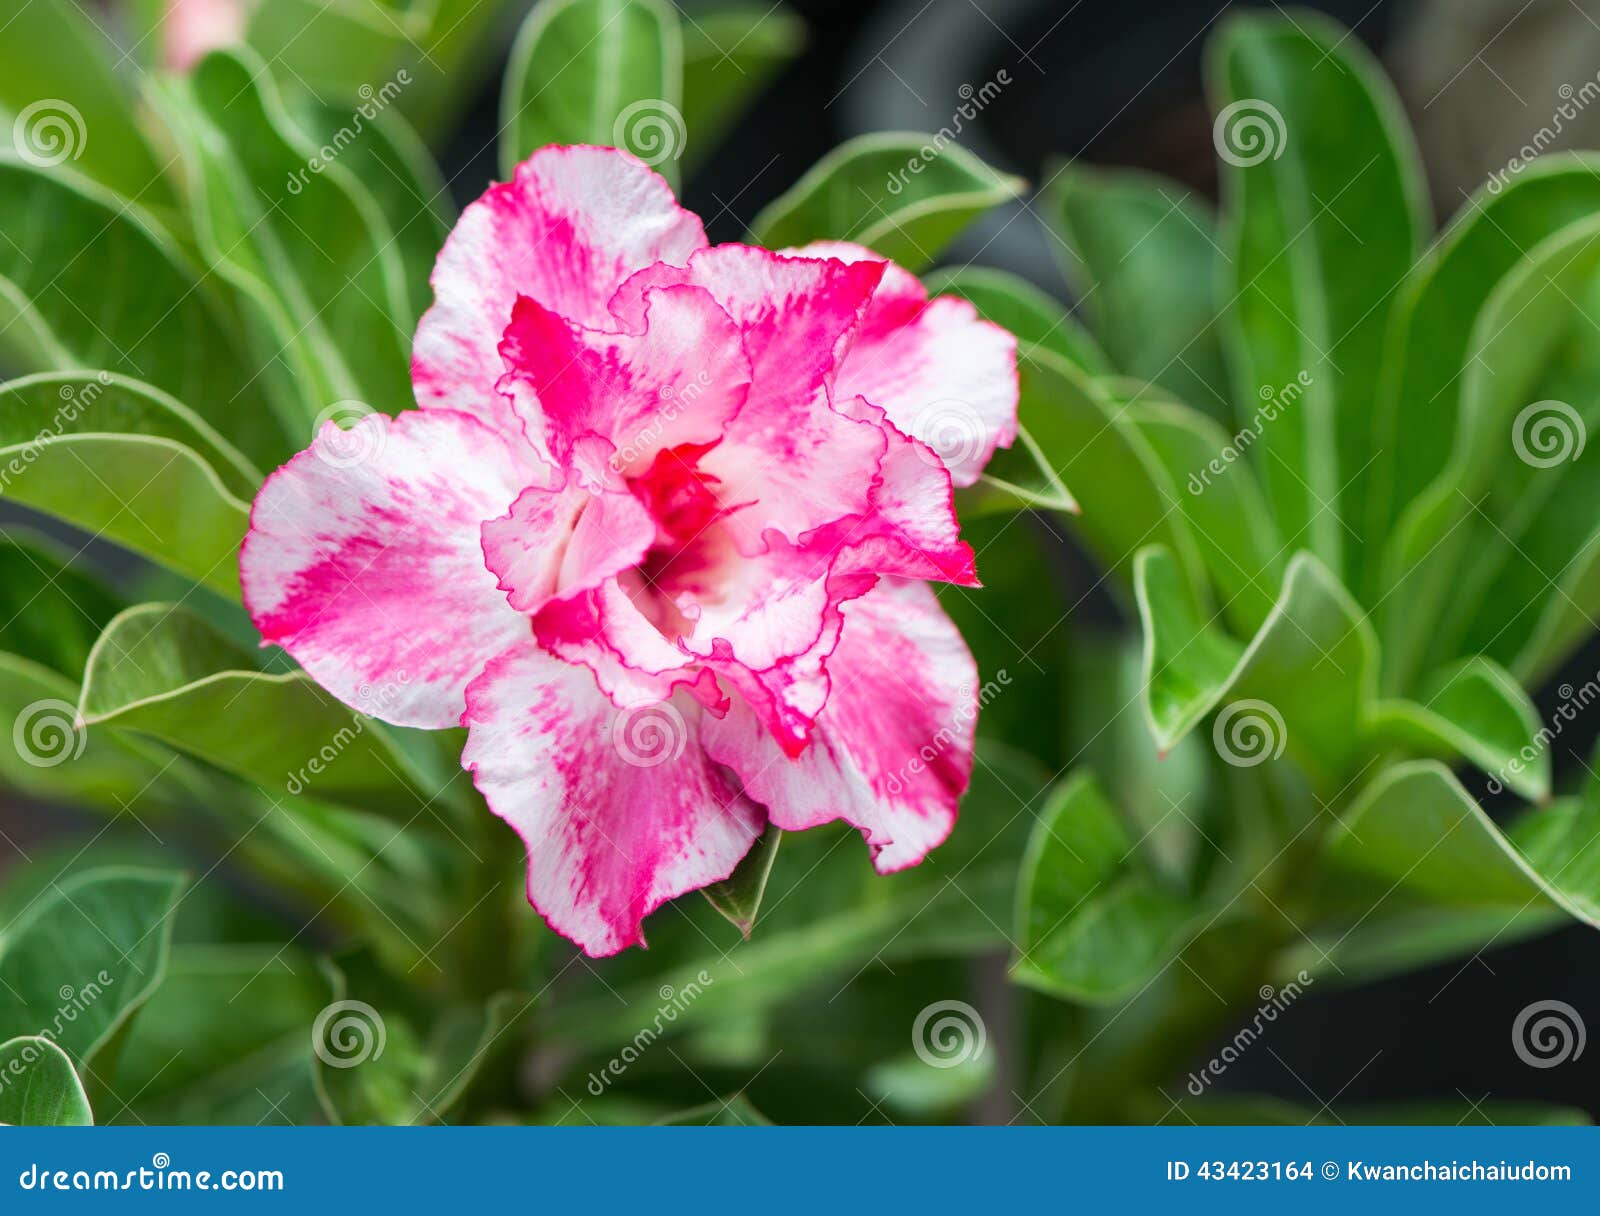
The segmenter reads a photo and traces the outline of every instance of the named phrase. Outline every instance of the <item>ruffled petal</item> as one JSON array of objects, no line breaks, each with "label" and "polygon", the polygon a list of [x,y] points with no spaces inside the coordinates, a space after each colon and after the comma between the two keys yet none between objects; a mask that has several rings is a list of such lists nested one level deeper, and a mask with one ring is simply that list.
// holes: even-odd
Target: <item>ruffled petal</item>
[{"label": "ruffled petal", "polygon": [[518,298],[500,347],[507,371],[498,383],[537,450],[562,469],[571,466],[575,444],[588,436],[598,436],[612,443],[611,468],[624,476],[646,471],[658,452],[684,444],[715,444],[744,403],[750,386],[750,368],[737,327],[706,290],[690,286],[673,286],[648,292],[644,328],[638,333],[608,333],[575,325],[530,298]]},{"label": "ruffled petal", "polygon": [[728,527],[745,554],[761,552],[769,528],[791,542],[816,527],[865,510],[868,488],[885,448],[877,428],[846,417],[830,407],[827,386],[859,325],[882,275],[882,264],[779,255],[757,247],[727,243],[693,254],[687,268],[653,267],[623,285],[611,307],[625,323],[637,327],[646,293],[664,283],[689,283],[705,288],[740,326],[751,365],[752,383],[748,402],[728,427],[722,443],[702,459],[702,466],[721,482],[724,503],[751,505],[732,516]]},{"label": "ruffled petal", "polygon": [[972,548],[960,539],[951,477],[938,455],[920,441],[905,435],[887,421],[882,410],[858,397],[840,405],[841,412],[880,425],[887,434],[888,448],[873,486],[869,509],[861,515],[843,519],[805,538],[806,548],[840,554],[834,568],[862,570],[889,576],[944,581],[966,586],[978,586]]},{"label": "ruffled petal", "polygon": [[915,864],[948,835],[956,820],[958,799],[970,780],[978,703],[976,666],[958,632],[924,583],[883,581],[868,595],[844,605],[845,632],[829,662],[833,685],[809,746],[797,759],[785,756],[754,713],[738,703],[723,720],[706,720],[701,727],[709,755],[741,776],[747,793],[768,807],[771,823],[786,830],[802,830],[840,818],[861,830],[881,874]]},{"label": "ruffled petal", "polygon": [[527,619],[512,610],[484,562],[478,535],[482,521],[501,515],[534,473],[523,450],[469,416],[447,411],[409,411],[392,420],[372,414],[347,433],[330,421],[307,449],[269,477],[256,499],[239,561],[245,602],[265,641],[282,646],[325,688],[350,705],[396,724],[440,729],[459,723],[464,690],[486,661],[529,632]]},{"label": "ruffled petal", "polygon": [[462,759],[491,808],[519,833],[528,851],[528,899],[551,926],[594,956],[609,955],[642,941],[642,918],[669,899],[727,877],[764,829],[765,815],[705,755],[699,740],[701,713],[690,696],[619,711],[597,688],[589,671],[554,659],[527,642],[497,657],[468,689],[465,721],[470,735]]},{"label": "ruffled petal", "polygon": [[[890,262],[833,384],[836,401],[858,395],[884,409],[895,426],[940,453],[957,487],[973,485],[997,447],[1009,447],[1015,438],[1019,386],[1014,335],[981,318],[970,302],[948,295],[930,300],[917,277]],[[794,251],[809,256],[882,261],[873,251],[841,242],[820,242]]]},{"label": "ruffled petal", "polygon": [[515,421],[494,389],[504,367],[497,349],[519,294],[578,324],[600,328],[613,327],[606,304],[626,277],[656,262],[682,263],[706,242],[700,220],[677,204],[666,181],[628,153],[610,148],[544,147],[518,166],[512,182],[494,185],[464,212],[441,252],[432,277],[435,302],[419,323],[413,354],[413,381],[419,405],[459,410],[481,416],[515,434]]},{"label": "ruffled petal", "polygon": [[533,614],[553,597],[588,590],[640,562],[655,537],[656,525],[645,507],[627,491],[592,491],[571,481],[560,489],[526,488],[506,515],[482,524],[482,545],[485,562],[495,574],[513,609]]}]

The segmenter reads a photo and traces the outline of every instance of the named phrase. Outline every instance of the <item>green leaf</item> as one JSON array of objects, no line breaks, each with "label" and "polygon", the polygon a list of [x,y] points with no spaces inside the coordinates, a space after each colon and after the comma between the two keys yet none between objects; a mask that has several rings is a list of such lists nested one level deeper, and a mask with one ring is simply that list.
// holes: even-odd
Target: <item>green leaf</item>
[{"label": "green leaf", "polygon": [[733,2],[693,9],[683,16],[683,116],[688,134],[683,160],[687,172],[713,153],[744,108],[803,48],[806,38],[805,22],[779,4]]},{"label": "green leaf", "polygon": [[[1405,282],[1394,308],[1371,445],[1375,458],[1371,483],[1373,492],[1365,530],[1374,543],[1391,534],[1402,511],[1443,471],[1451,455],[1463,408],[1464,378],[1480,316],[1502,279],[1524,262],[1530,252],[1566,226],[1593,216],[1600,208],[1600,158],[1552,153],[1530,165],[1502,189],[1488,188],[1474,195]],[[1546,336],[1534,328],[1523,339],[1541,346]]]},{"label": "green leaf", "polygon": [[1021,386],[1020,419],[1056,481],[1068,488],[1083,510],[1071,523],[1102,563],[1131,582],[1132,557],[1139,548],[1152,543],[1165,544],[1179,555],[1193,585],[1203,576],[1203,564],[1181,513],[1174,509],[1179,493],[1159,459],[1121,406],[1104,386],[1090,382],[1057,355],[1041,350],[1020,367]]},{"label": "green leaf", "polygon": [[56,542],[30,530],[15,528],[0,530],[0,652],[26,656],[74,681],[81,673],[94,639],[119,609],[122,603],[100,580],[74,563],[76,557]]},{"label": "green leaf", "polygon": [[271,70],[285,86],[308,88],[319,94],[354,100],[361,85],[376,87],[395,70],[395,65],[424,29],[420,16],[429,6],[374,0],[261,0],[252,10],[246,40],[260,56],[262,71]]},{"label": "green leaf", "polygon": [[674,182],[686,135],[682,102],[683,48],[676,14],[660,0],[540,0],[523,25],[512,49],[501,96],[500,173],[509,181],[518,163],[546,144],[592,144],[625,147]]},{"label": "green leaf", "polygon": [[1527,800],[1548,799],[1551,786],[1551,757],[1541,738],[1542,726],[1535,706],[1510,674],[1490,660],[1478,656],[1455,665],[1435,677],[1428,693],[1417,701],[1384,701],[1377,704],[1371,729],[1380,747],[1399,746],[1423,755],[1446,759],[1463,757]]},{"label": "green leaf", "polygon": [[1346,590],[1310,553],[1297,553],[1289,564],[1280,596],[1266,622],[1230,666],[1227,661],[1235,646],[1197,616],[1174,609],[1176,584],[1171,557],[1156,550],[1142,554],[1141,618],[1146,634],[1146,710],[1159,745],[1170,748],[1210,711],[1227,701],[1212,733],[1220,754],[1231,764],[1250,768],[1288,749],[1316,783],[1335,786],[1362,754],[1361,732],[1376,696],[1377,648],[1370,625]]},{"label": "green leaf", "polygon": [[1180,949],[1196,917],[1192,901],[1140,861],[1137,842],[1131,838],[1118,813],[1089,775],[1080,772],[1052,793],[1037,822],[1025,856],[1017,895],[1016,936],[1020,951],[1011,966],[1011,977],[1024,985],[1063,999],[1112,1004],[1135,991]]},{"label": "green leaf", "polygon": [[150,385],[109,373],[44,373],[0,384],[0,489],[15,500],[68,521],[100,538],[111,540],[237,600],[238,596],[237,547],[248,527],[249,501],[261,476],[242,456],[188,408]]},{"label": "green leaf", "polygon": [[[1600,926],[1600,843],[1596,842],[1597,806],[1564,803],[1529,813],[1504,834],[1451,774],[1436,761],[1400,763],[1384,771],[1363,792],[1324,843],[1325,865],[1368,881],[1373,897],[1362,914],[1402,912],[1414,907],[1499,911],[1505,915],[1507,927],[1530,911],[1556,909],[1590,926]],[[1338,893],[1348,900],[1357,898],[1352,889]]]},{"label": "green leaf", "polygon": [[125,1106],[127,1121],[160,1124],[224,1124],[249,1126],[312,1122],[320,1114],[312,1085],[312,1024],[329,1001],[329,983],[308,953],[293,946],[267,943],[176,946],[164,981],[131,1031],[116,1078],[114,1097]]},{"label": "green leaf", "polygon": [[1090,333],[1053,298],[1025,280],[1007,272],[980,266],[942,267],[923,277],[930,295],[950,294],[966,299],[978,309],[980,315],[1017,336],[1019,360],[1029,360],[1039,348],[1054,353],[1092,377],[1112,374],[1111,364]]},{"label": "green leaf", "polygon": [[[352,399],[377,410],[395,411],[410,403],[409,357],[411,308],[407,300],[405,272],[389,224],[371,195],[338,160],[326,160],[294,123],[264,66],[241,50],[209,54],[188,77],[188,97],[224,145],[235,202],[247,227],[244,235],[269,271],[265,285],[276,293],[294,328],[285,337],[302,341],[342,399]],[[307,428],[320,415],[304,418]]]},{"label": "green leaf", "polygon": [[508,1032],[534,1002],[515,993],[500,994],[481,1006],[453,1008],[441,1017],[424,1038],[411,1019],[390,1006],[381,1009],[351,996],[343,971],[330,961],[324,965],[333,982],[333,999],[319,1014],[312,1028],[313,1055],[312,1072],[317,1095],[330,1122],[347,1125],[412,1125],[438,1122],[448,1115],[492,1050],[515,1044]]},{"label": "green leaf", "polygon": [[90,1126],[94,1122],[88,1098],[68,1056],[49,1039],[37,1036],[22,1036],[0,1043],[0,1125],[21,1126]]},{"label": "green leaf", "polygon": [[1070,165],[1059,168],[1047,193],[1046,224],[1058,237],[1065,271],[1094,332],[1116,368],[1125,375],[1159,384],[1212,417],[1227,420],[1231,415],[1219,322],[1218,275],[1223,259],[1209,205],[1176,182],[1141,172]]},{"label": "green leaf", "polygon": [[283,453],[283,435],[267,408],[248,361],[241,357],[242,338],[233,319],[165,232],[138,207],[60,168],[49,172],[0,157],[0,273],[13,300],[28,302],[35,332],[50,335],[47,349],[29,348],[12,329],[0,336],[7,354],[31,371],[58,368],[64,353],[75,367],[99,368],[133,376],[195,406],[204,418],[252,458],[278,463]]},{"label": "green leaf", "polygon": [[712,906],[748,939],[754,926],[781,842],[783,833],[778,828],[769,826],[760,839],[727,880],[703,888],[703,893]]},{"label": "green leaf", "polygon": [[1207,418],[1184,405],[1144,400],[1133,394],[1125,412],[1164,468],[1170,483],[1182,489],[1174,505],[1186,520],[1225,616],[1240,634],[1253,633],[1267,618],[1282,580],[1287,554],[1250,463],[1242,458],[1244,445]]},{"label": "green leaf", "polygon": [[172,913],[185,882],[179,874],[110,868],[85,871],[53,883],[0,932],[0,987],[10,998],[0,1005],[0,1039],[22,1034],[44,1034],[62,1047],[82,1071],[92,1076],[97,1053],[120,1032],[162,981],[170,943]]},{"label": "green leaf", "polygon": [[937,146],[934,137],[911,133],[879,133],[852,138],[822,158],[798,182],[756,216],[750,241],[775,249],[803,245],[816,240],[845,240],[864,245],[914,271],[928,265],[969,223],[991,208],[1018,197],[1026,186],[1023,180],[996,172],[956,143]]},{"label": "green leaf", "polygon": [[1313,550],[1334,572],[1359,569],[1363,554],[1342,555],[1351,538],[1340,526],[1341,515],[1354,518],[1366,499],[1381,354],[1394,293],[1412,265],[1427,225],[1428,208],[1412,140],[1392,88],[1357,38],[1315,14],[1299,13],[1292,18],[1235,17],[1211,43],[1210,75],[1219,110],[1214,132],[1219,154],[1229,163],[1223,175],[1228,297],[1233,300],[1228,350],[1240,409],[1253,408],[1260,395],[1273,399],[1306,376],[1310,386],[1260,434],[1259,469],[1286,541]]},{"label": "green leaf", "polygon": [[[442,792],[423,778],[381,725],[335,701],[301,671],[270,675],[255,668],[253,656],[180,605],[144,604],[125,610],[108,625],[89,658],[77,714],[90,731],[102,724],[147,735],[271,790],[312,796],[408,821],[423,813]],[[394,689],[374,689],[374,707]]]},{"label": "green leaf", "polygon": [[68,163],[103,185],[148,205],[164,202],[169,192],[159,163],[140,125],[141,111],[115,73],[111,55],[122,61],[123,53],[74,0],[33,0],[8,7],[4,38],[0,40],[0,104],[15,149],[27,159],[46,166]]},{"label": "green leaf", "polygon": [[[432,300],[430,279],[437,256],[455,223],[456,213],[444,177],[421,138],[393,106],[379,110],[367,121],[337,106],[299,99],[296,117],[314,144],[341,148],[338,161],[349,177],[367,192],[379,207],[394,235],[396,251],[403,266],[408,308],[402,324],[409,334]],[[355,139],[342,133],[356,130]]]}]

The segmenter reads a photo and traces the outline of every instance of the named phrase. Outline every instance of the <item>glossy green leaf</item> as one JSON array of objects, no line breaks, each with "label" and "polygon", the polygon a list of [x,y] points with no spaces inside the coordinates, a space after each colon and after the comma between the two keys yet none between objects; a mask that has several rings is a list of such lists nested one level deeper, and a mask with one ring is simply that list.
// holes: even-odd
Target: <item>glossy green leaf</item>
[{"label": "glossy green leaf", "polygon": [[660,0],[540,0],[524,23],[512,49],[501,96],[500,163],[502,177],[509,181],[517,164],[546,144],[593,144],[627,148],[673,181],[687,135],[682,111],[683,45],[676,14]]},{"label": "glossy green leaf", "polygon": [[[88,661],[78,712],[90,731],[103,724],[150,736],[273,791],[299,792],[408,821],[425,811],[442,791],[423,778],[381,725],[335,701],[300,671],[269,675],[256,668],[253,656],[182,606],[147,603],[125,611],[108,625]],[[381,705],[384,689],[373,690],[374,706]]]},{"label": "glossy green leaf", "polygon": [[1252,767],[1289,750],[1317,783],[1336,784],[1362,754],[1361,731],[1376,697],[1377,647],[1369,622],[1342,586],[1312,554],[1299,553],[1290,561],[1282,590],[1270,616],[1230,666],[1226,661],[1234,648],[1211,623],[1173,609],[1174,569],[1170,555],[1147,551],[1142,557],[1141,619],[1146,631],[1147,713],[1159,744],[1171,746],[1215,707],[1223,707],[1212,736],[1223,759],[1240,767]]},{"label": "glossy green leaf", "polygon": [[704,895],[716,910],[748,938],[755,923],[781,842],[783,833],[778,828],[769,826],[760,839],[727,880],[703,888]]},{"label": "glossy green leaf", "polygon": [[1373,911],[1399,912],[1415,906],[1501,911],[1509,924],[1532,909],[1556,909],[1588,925],[1600,925],[1600,846],[1595,805],[1561,804],[1531,812],[1512,827],[1509,835],[1500,830],[1445,767],[1432,760],[1398,764],[1383,772],[1363,792],[1325,842],[1326,865],[1371,882]]},{"label": "glossy green leaf", "polygon": [[29,0],[7,7],[4,36],[0,41],[0,104],[14,148],[27,159],[45,166],[68,164],[112,190],[149,206],[164,201],[168,194],[162,165],[140,125],[141,115],[130,92],[114,73],[124,54],[97,22],[102,21],[71,0]]},{"label": "glossy green leaf", "polygon": [[914,271],[926,266],[972,221],[991,208],[1018,197],[1026,185],[1021,179],[998,173],[956,143],[937,147],[932,137],[913,133],[881,133],[854,137],[823,157],[791,188],[761,211],[752,226],[751,242],[775,249],[803,245],[815,240],[846,240],[864,245]]},{"label": "glossy green leaf", "polygon": [[1079,773],[1052,794],[1040,814],[1024,860],[1018,893],[1015,931],[1019,952],[1011,967],[1011,976],[1022,984],[1064,999],[1112,1003],[1131,994],[1175,954],[1194,920],[1195,909],[1187,896],[1157,876],[1138,856],[1138,845],[1090,775]]},{"label": "glossy green leaf", "polygon": [[263,70],[272,70],[284,85],[311,89],[321,95],[357,100],[359,87],[376,88],[392,77],[396,64],[423,30],[422,16],[429,6],[395,3],[390,0],[262,0],[252,8],[246,37],[250,46],[261,56]]},{"label": "glossy green leaf", "polygon": [[748,1127],[769,1126],[770,1122],[741,1094],[735,1094],[725,1099],[720,1099],[673,1114],[658,1121],[656,1126],[687,1126]]},{"label": "glossy green leaf", "polygon": [[1073,164],[1053,173],[1044,214],[1079,304],[1116,369],[1125,375],[1161,385],[1192,406],[1226,422],[1231,416],[1223,354],[1217,285],[1223,258],[1209,205],[1181,185],[1150,174]]},{"label": "glossy green leaf", "polygon": [[248,526],[248,504],[261,475],[203,420],[159,389],[116,374],[44,373],[0,384],[0,493],[122,545],[229,596],[238,597],[237,548]]},{"label": "glossy green leaf", "polygon": [[161,982],[168,957],[172,912],[185,881],[175,873],[114,868],[84,871],[52,884],[0,931],[0,986],[9,996],[0,1006],[0,1039],[21,1034],[44,1034],[62,1047],[86,1075],[92,1076],[97,1053],[126,1025]]},{"label": "glossy green leaf", "polygon": [[78,555],[44,536],[26,529],[14,528],[0,531],[0,652],[27,657],[76,682],[96,637],[123,604],[93,572],[74,560]]},{"label": "glossy green leaf", "polygon": [[67,1054],[47,1037],[22,1036],[0,1043],[0,1125],[21,1126],[90,1126],[94,1122],[88,1098]]},{"label": "glossy green leaf", "polygon": [[1419,701],[1384,701],[1377,704],[1371,729],[1381,746],[1399,746],[1421,755],[1450,759],[1460,756],[1477,765],[1502,785],[1533,801],[1549,798],[1551,783],[1551,757],[1540,737],[1542,728],[1536,708],[1511,674],[1488,659],[1478,657],[1464,661],[1439,674]]},{"label": "glossy green leaf", "polygon": [[1168,482],[1180,489],[1174,506],[1186,520],[1219,601],[1223,615],[1243,636],[1254,632],[1267,618],[1282,580],[1288,552],[1280,537],[1250,462],[1243,458],[1245,447],[1236,436],[1228,436],[1210,419],[1183,405],[1143,399],[1142,393],[1129,396],[1126,414],[1165,469]]},{"label": "glossy green leaf", "polygon": [[0,337],[7,354],[28,371],[59,369],[60,354],[67,353],[73,366],[103,369],[138,378],[190,404],[211,424],[253,458],[277,462],[283,454],[282,433],[254,381],[254,368],[240,355],[242,335],[221,302],[164,231],[139,208],[60,168],[49,172],[0,157],[0,273],[14,299],[28,302],[37,331],[50,335],[51,348],[40,350],[17,340],[21,330],[7,329]]},{"label": "glossy green leaf", "polygon": [[[389,413],[412,401],[409,373],[410,317],[405,274],[389,223],[373,198],[336,156],[325,158],[292,120],[269,75],[244,51],[209,54],[188,78],[188,96],[225,145],[240,217],[248,224],[244,237],[256,248],[267,271],[265,286],[276,293],[296,328],[290,333],[303,343],[343,397]],[[363,118],[359,114],[350,118],[351,139],[359,139]],[[304,419],[308,432],[316,416]]]},{"label": "glossy green leaf", "polygon": [[806,38],[805,22],[779,4],[732,2],[694,9],[683,15],[683,116],[688,134],[683,160],[687,172],[712,154],[746,106],[803,49]]},{"label": "glossy green leaf", "polygon": [[1380,358],[1396,289],[1410,269],[1427,226],[1428,209],[1412,138],[1393,90],[1359,40],[1316,14],[1300,13],[1292,21],[1246,16],[1230,21],[1211,42],[1210,77],[1218,111],[1214,137],[1224,169],[1226,297],[1233,300],[1227,346],[1243,425],[1260,400],[1276,400],[1304,377],[1310,382],[1261,434],[1257,456],[1262,478],[1286,541],[1313,551],[1336,573],[1361,567],[1362,553],[1343,554],[1354,539],[1340,527],[1341,516],[1358,517],[1365,499]]}]

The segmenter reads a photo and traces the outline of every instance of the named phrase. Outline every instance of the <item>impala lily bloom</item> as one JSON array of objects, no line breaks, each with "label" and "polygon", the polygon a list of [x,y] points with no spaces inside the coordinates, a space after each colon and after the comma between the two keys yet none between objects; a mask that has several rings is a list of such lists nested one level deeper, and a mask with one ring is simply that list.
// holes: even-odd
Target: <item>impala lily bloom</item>
[{"label": "impala lily bloom", "polygon": [[972,551],[959,538],[952,497],[1016,431],[1015,340],[958,299],[929,299],[915,276],[861,248],[837,243],[784,253],[706,242],[701,224],[640,161],[610,148],[544,148],[467,209],[440,255],[432,281],[437,299],[416,333],[412,372],[420,410],[373,419],[370,458],[352,462],[346,435],[331,423],[260,490],[240,561],[247,604],[266,641],[283,646],[330,692],[360,709],[375,685],[389,689],[379,716],[398,725],[469,730],[463,761],[492,809],[520,833],[529,851],[528,898],[552,926],[596,956],[642,941],[641,919],[666,900],[727,877],[769,823],[793,831],[841,818],[861,830],[880,873],[913,865],[948,835],[970,773],[977,700],[975,663],[925,582],[976,584]]}]

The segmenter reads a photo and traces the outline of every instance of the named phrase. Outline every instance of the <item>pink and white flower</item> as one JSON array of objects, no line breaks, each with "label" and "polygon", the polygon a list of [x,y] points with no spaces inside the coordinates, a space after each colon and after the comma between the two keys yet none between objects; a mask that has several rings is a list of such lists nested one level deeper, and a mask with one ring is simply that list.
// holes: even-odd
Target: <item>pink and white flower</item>
[{"label": "pink and white flower", "polygon": [[[880,873],[913,865],[949,834],[971,769],[977,679],[972,658],[926,582],[976,585],[972,550],[960,539],[952,498],[1016,432],[1015,340],[956,298],[929,299],[915,276],[858,246],[830,244],[783,252],[707,243],[700,222],[642,162],[610,148],[543,148],[466,210],[435,266],[435,302],[416,333],[412,373],[420,409],[372,421],[383,430],[362,463],[337,458],[341,433],[332,423],[261,488],[240,562],[247,604],[266,641],[286,648],[329,692],[354,705],[363,687],[400,687],[381,716],[401,726],[468,728],[463,762],[491,808],[519,832],[528,848],[528,898],[552,926],[596,956],[642,941],[641,919],[668,899],[727,877],[768,824],[795,831],[840,818],[862,831]],[[930,448],[956,401],[964,441]]]}]

